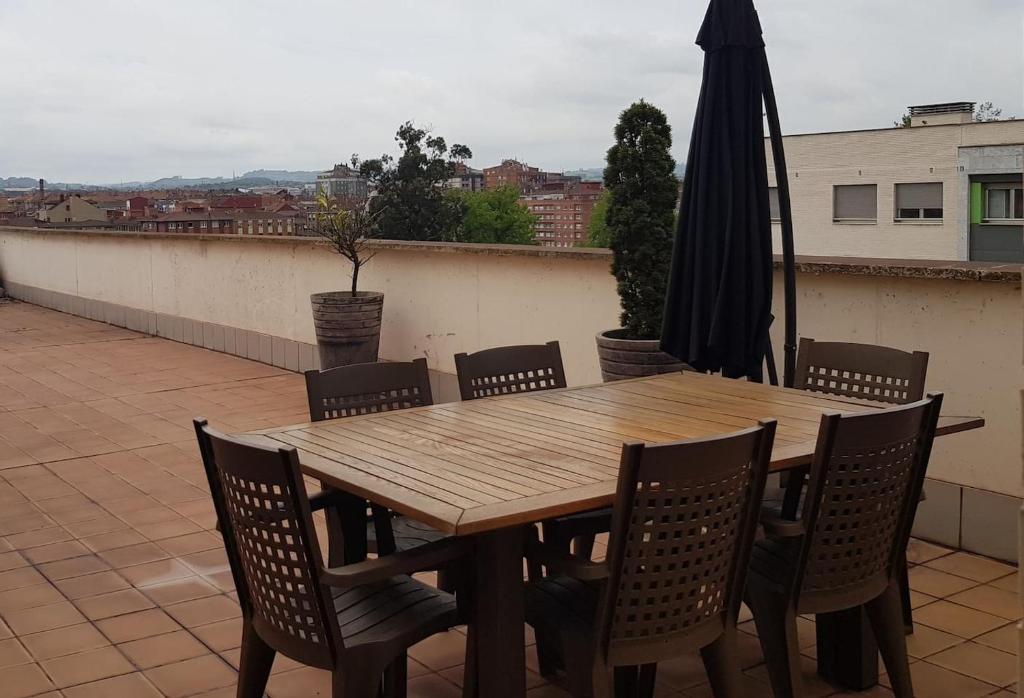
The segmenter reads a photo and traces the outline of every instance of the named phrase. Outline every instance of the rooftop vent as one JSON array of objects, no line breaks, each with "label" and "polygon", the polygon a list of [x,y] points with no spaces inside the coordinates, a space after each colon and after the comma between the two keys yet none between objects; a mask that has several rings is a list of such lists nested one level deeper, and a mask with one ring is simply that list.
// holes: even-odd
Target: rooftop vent
[{"label": "rooftop vent", "polygon": [[973,121],[975,102],[953,102],[946,103],[912,106],[908,107],[912,126],[936,125],[968,123]]}]

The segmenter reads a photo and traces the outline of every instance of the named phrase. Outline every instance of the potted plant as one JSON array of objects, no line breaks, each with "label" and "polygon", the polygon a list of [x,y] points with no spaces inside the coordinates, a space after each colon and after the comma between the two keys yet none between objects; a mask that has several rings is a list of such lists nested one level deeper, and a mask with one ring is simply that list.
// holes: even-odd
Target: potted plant
[{"label": "potted plant", "polygon": [[678,196],[678,180],[674,173],[675,162],[670,153],[671,130],[663,111],[642,100],[623,111],[615,128],[615,144],[608,150],[603,182],[610,195],[605,216],[613,258],[612,268],[621,302],[621,327],[599,333],[596,338],[602,375],[606,381],[678,371],[687,366],[659,349],[665,295],[672,253],[675,212]]},{"label": "potted plant", "polygon": [[362,267],[372,259],[375,253],[367,249],[367,241],[376,236],[378,211],[370,214],[365,201],[345,202],[321,192],[317,197],[317,208],[314,218],[314,231],[330,243],[332,250],[351,262],[351,290],[311,294],[311,302],[320,360],[321,369],[377,361],[384,293],[358,290],[359,273]]}]

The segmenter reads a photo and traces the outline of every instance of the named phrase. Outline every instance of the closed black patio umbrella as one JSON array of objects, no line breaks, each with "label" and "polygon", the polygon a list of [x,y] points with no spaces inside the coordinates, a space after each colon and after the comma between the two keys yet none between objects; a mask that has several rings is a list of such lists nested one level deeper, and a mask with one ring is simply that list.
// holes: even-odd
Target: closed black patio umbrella
[{"label": "closed black patio umbrella", "polygon": [[769,193],[762,118],[767,115],[776,170],[782,228],[786,297],[785,384],[791,385],[795,364],[795,291],[791,216],[786,170],[775,101],[759,22],[752,0],[712,0],[696,41],[705,52],[703,82],[693,127],[667,295],[661,348],[699,370],[762,381],[766,357],[772,382],[777,383],[769,340],[773,266]]}]

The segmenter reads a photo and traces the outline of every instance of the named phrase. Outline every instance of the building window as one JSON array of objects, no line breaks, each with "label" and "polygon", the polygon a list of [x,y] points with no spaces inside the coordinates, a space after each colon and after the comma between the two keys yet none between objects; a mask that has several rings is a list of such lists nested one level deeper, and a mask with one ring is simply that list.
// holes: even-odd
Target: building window
[{"label": "building window", "polygon": [[994,222],[1019,221],[1024,220],[1024,188],[1018,184],[1008,183],[992,183],[984,185],[984,222]]},{"label": "building window", "polygon": [[943,189],[941,181],[929,183],[915,183],[895,184],[894,191],[895,212],[894,217],[895,222],[907,221],[928,220],[942,221],[943,216]]},{"label": "building window", "polygon": [[833,190],[833,221],[841,223],[877,223],[877,185],[873,184],[865,185],[834,185]]},{"label": "building window", "polygon": [[781,220],[778,187],[769,187],[769,197],[770,221],[777,222]]}]

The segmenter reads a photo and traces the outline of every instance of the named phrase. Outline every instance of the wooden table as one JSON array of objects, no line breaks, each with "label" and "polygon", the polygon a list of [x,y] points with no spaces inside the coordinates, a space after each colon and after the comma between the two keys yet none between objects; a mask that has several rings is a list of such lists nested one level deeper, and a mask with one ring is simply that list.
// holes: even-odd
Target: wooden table
[{"label": "wooden table", "polygon": [[[779,421],[771,467],[774,472],[804,466],[811,462],[821,414],[832,411],[854,412],[876,409],[882,405],[688,372],[600,385],[483,399],[260,431],[249,436],[269,446],[296,446],[304,472],[331,486],[385,506],[451,534],[478,536],[475,591],[477,622],[485,631],[479,636],[480,695],[490,698],[519,697],[525,694],[522,583],[522,525],[612,504],[623,441],[663,442],[729,432],[750,426],[762,417]],[[944,435],[984,426],[983,419],[942,417],[938,433]]]}]

